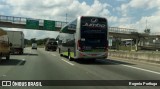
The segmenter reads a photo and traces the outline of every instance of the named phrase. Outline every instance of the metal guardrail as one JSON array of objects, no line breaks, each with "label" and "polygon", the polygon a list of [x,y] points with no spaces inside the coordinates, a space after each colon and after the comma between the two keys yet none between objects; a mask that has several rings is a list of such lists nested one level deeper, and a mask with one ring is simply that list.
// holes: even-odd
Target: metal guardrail
[{"label": "metal guardrail", "polygon": [[131,34],[133,32],[137,32],[137,30],[135,29],[131,29],[123,28],[113,27],[109,27],[109,32],[120,33]]},{"label": "metal guardrail", "polygon": [[[44,22],[44,20],[40,19],[36,19],[30,18],[20,17],[8,16],[0,15],[0,22],[10,22],[14,24],[26,24],[27,19],[38,20],[39,22],[39,26],[43,26]],[[122,28],[114,27],[109,27],[109,32],[117,33],[121,33],[130,34],[133,32],[137,32],[137,30],[133,29]],[[55,27],[61,28],[62,27],[67,24],[66,23],[66,22],[59,21],[55,21]]]},{"label": "metal guardrail", "polygon": [[155,32],[157,33],[150,33],[150,35],[160,35],[160,32]]}]

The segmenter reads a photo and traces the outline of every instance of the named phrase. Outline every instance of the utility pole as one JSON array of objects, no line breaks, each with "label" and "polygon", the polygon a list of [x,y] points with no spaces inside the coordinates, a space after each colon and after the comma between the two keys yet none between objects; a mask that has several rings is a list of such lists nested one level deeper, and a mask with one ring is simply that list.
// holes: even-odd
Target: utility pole
[{"label": "utility pole", "polygon": [[147,19],[146,22],[146,29],[148,29],[147,24]]},{"label": "utility pole", "polygon": [[67,22],[67,12],[66,14],[66,24]]}]

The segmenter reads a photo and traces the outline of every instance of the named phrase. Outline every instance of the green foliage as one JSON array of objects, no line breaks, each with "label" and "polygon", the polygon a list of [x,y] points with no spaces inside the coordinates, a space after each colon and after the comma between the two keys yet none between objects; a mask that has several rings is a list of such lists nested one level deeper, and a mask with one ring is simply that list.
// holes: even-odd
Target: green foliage
[{"label": "green foliage", "polygon": [[31,41],[32,43],[36,43],[36,38],[32,38]]},{"label": "green foliage", "polygon": [[[122,50],[126,50],[131,51],[131,45],[127,45],[129,46],[119,46],[119,49]],[[134,46],[132,46],[132,50],[135,50],[137,48]]]},{"label": "green foliage", "polygon": [[[31,45],[33,43],[37,43],[37,45],[44,45],[46,42],[48,38],[40,39],[36,40],[36,38],[33,38],[29,40],[27,39],[24,40],[26,46],[27,45]],[[54,38],[53,37],[53,39],[54,39]]]},{"label": "green foliage", "polygon": [[145,29],[144,32],[148,34],[150,33],[150,29]]}]

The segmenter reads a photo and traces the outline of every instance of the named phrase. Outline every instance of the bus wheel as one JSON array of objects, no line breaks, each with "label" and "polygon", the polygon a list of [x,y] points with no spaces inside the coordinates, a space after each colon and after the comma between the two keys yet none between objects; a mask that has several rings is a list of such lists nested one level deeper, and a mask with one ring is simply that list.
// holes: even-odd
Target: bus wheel
[{"label": "bus wheel", "polygon": [[97,60],[94,58],[89,60],[92,62],[95,62]]}]

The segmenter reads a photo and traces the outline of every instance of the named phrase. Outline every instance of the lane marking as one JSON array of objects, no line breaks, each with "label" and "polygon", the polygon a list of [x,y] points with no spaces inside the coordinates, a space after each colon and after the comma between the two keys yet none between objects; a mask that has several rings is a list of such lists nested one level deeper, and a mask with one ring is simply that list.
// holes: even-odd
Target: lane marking
[{"label": "lane marking", "polygon": [[159,74],[160,76],[160,72],[158,72],[150,70],[137,67],[126,65],[114,62],[110,62],[109,60],[110,63],[119,64],[123,66],[135,69],[144,71],[156,74]]},{"label": "lane marking", "polygon": [[23,59],[17,64],[20,65],[27,60]]},{"label": "lane marking", "polygon": [[2,75],[2,77],[6,77],[8,75]]},{"label": "lane marking", "polygon": [[51,54],[53,56],[57,56],[55,54]]},{"label": "lane marking", "polygon": [[74,64],[63,59],[60,59],[63,61],[73,66],[74,66]]},{"label": "lane marking", "polygon": [[124,66],[136,69],[149,72],[153,73],[158,74],[160,75],[160,72],[158,72],[150,70],[137,67],[126,65],[122,65]]}]

